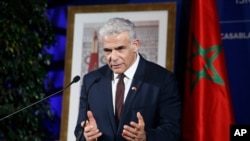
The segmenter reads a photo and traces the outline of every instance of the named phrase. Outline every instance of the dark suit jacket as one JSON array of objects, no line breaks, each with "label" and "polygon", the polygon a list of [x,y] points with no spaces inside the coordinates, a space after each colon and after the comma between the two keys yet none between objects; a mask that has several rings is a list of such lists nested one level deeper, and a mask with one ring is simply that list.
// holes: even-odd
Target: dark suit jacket
[{"label": "dark suit jacket", "polygon": [[[89,105],[98,125],[99,130],[104,134],[98,138],[98,141],[126,141],[121,135],[124,123],[125,124],[129,125],[130,121],[138,122],[136,115],[137,111],[141,113],[144,119],[147,137],[147,141],[177,141],[180,137],[180,128],[181,106],[180,94],[178,93],[177,82],[174,74],[156,64],[147,61],[141,57],[138,67],[135,74],[123,108],[121,120],[119,126],[116,123],[112,100],[112,88],[111,83],[113,74],[107,65],[104,66],[96,70],[91,72],[84,76],[80,99],[80,110],[76,128],[75,129],[75,134],[76,136],[81,129],[80,123],[85,120],[87,92],[90,86],[96,79],[101,78],[93,84],[89,91]],[[133,85],[138,90],[132,90]]]}]

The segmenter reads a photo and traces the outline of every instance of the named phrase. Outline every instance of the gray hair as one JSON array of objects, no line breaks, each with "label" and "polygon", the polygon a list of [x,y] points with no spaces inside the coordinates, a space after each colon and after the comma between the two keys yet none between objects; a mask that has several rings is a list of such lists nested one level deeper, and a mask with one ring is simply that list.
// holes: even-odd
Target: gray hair
[{"label": "gray hair", "polygon": [[122,18],[114,17],[116,18],[113,18],[109,20],[100,28],[99,33],[99,38],[101,42],[103,36],[108,35],[119,34],[125,31],[127,31],[129,35],[130,40],[132,43],[133,39],[136,39],[136,34],[134,22],[133,24],[130,20]]}]

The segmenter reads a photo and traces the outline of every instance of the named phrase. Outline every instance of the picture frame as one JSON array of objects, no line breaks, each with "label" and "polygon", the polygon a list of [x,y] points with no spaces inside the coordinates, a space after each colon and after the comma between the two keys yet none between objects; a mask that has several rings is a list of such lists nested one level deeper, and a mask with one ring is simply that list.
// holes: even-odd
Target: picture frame
[{"label": "picture frame", "polygon": [[[99,5],[85,6],[72,6],[68,7],[67,39],[66,46],[66,50],[64,74],[64,85],[69,84],[76,75],[83,77],[88,71],[88,65],[90,58],[91,48],[93,44],[95,35],[96,32],[101,25],[109,19],[115,17],[121,17],[126,18],[135,23],[137,29],[138,37],[141,43],[139,52],[146,59],[159,64],[172,72],[174,69],[174,50],[175,36],[176,2],[165,2],[163,3],[152,3],[130,4]],[[64,90],[62,104],[62,111],[60,135],[60,140],[75,140],[74,131],[76,124],[78,115],[80,91],[82,82],[79,82]],[[96,50],[99,55],[99,62],[98,67],[104,65],[105,63],[101,47]]]}]

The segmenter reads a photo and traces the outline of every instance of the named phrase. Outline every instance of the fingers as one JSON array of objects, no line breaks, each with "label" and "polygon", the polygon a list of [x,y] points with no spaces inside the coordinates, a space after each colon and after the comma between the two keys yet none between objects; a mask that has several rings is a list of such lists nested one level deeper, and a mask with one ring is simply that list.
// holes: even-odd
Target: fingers
[{"label": "fingers", "polygon": [[[93,140],[101,136],[102,134],[99,130],[97,126],[97,124],[92,112],[90,111],[88,111],[87,114],[88,120],[86,122],[84,129],[84,136],[87,141],[89,140]],[[84,120],[81,124],[83,128],[85,122],[85,121]]]},{"label": "fingers", "polygon": [[140,112],[137,112],[138,124],[142,126],[146,125],[145,124],[144,120]]},{"label": "fingers", "polygon": [[139,112],[137,113],[138,123],[132,121],[131,123],[130,121],[130,125],[124,125],[124,129],[123,130],[122,135],[126,140],[130,141],[139,140],[137,141],[146,140],[146,133],[144,129],[144,124],[145,126],[144,120],[141,114]]},{"label": "fingers", "polygon": [[82,122],[81,123],[81,127],[84,127],[85,121],[84,121]]},{"label": "fingers", "polygon": [[91,125],[90,125],[84,128],[84,135],[87,141],[88,140],[93,140],[101,136],[103,134],[99,131],[100,130]]},{"label": "fingers", "polygon": [[[90,111],[88,111],[87,113],[88,121],[87,119],[86,124],[89,122],[90,124],[95,125],[96,125],[96,122],[92,112]],[[81,121],[81,126],[83,127],[85,122],[84,120],[82,123]],[[85,125],[85,126],[86,126],[87,125]]]},{"label": "fingers", "polygon": [[137,112],[138,123],[134,122],[131,122],[130,124],[132,127],[137,129],[138,131],[143,130],[144,130],[144,126],[145,126],[144,120],[141,114],[139,113],[141,112]]},{"label": "fingers", "polygon": [[124,125],[124,129],[123,130],[122,135],[126,140],[130,141],[134,140],[137,136],[138,132],[137,129],[127,125]]},{"label": "fingers", "polygon": [[87,114],[88,120],[91,122],[95,122],[95,119],[92,112],[90,111],[88,111]]},{"label": "fingers", "polygon": [[85,125],[85,121],[81,122],[81,127],[87,126],[86,125],[89,121],[90,123],[91,124],[96,124],[96,122],[92,112],[90,111],[88,111],[87,114],[88,120],[87,120]]}]

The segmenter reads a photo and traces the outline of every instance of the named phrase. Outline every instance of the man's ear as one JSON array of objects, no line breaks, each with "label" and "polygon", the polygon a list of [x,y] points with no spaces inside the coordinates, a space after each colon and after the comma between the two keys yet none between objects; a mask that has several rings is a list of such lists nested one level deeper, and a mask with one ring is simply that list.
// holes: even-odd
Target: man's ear
[{"label": "man's ear", "polygon": [[135,39],[133,43],[134,52],[138,52],[140,46],[140,42],[139,39]]}]

